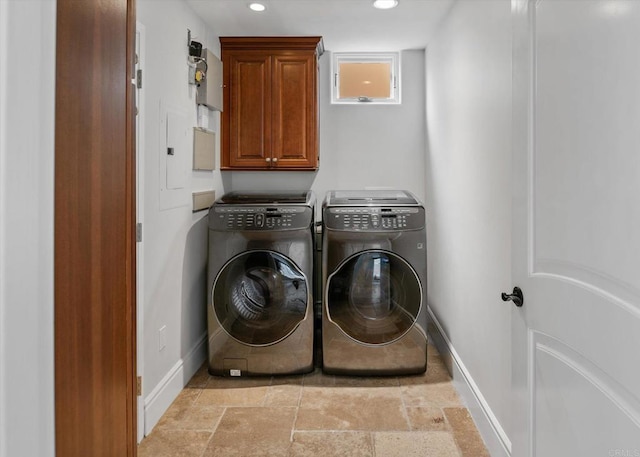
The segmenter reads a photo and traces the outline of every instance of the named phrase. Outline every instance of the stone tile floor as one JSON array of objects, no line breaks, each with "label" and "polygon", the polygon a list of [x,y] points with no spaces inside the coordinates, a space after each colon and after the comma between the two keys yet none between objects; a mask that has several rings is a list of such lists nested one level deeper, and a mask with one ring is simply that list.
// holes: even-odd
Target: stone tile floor
[{"label": "stone tile floor", "polygon": [[429,345],[427,371],[424,375],[393,377],[349,377],[325,375],[318,369],[306,375],[264,378],[225,378],[209,376],[205,364],[190,381],[139,447],[138,457],[211,457],[216,456],[261,457],[343,456],[354,457],[436,457],[489,457],[488,452],[467,410],[461,403],[442,360],[434,347]]}]

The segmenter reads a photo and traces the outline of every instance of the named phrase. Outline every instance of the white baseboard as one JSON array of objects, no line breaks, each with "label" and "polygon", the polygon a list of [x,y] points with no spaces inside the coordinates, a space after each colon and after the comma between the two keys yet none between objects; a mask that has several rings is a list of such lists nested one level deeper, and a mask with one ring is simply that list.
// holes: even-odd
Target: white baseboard
[{"label": "white baseboard", "polygon": [[429,332],[434,344],[451,370],[454,385],[468,409],[489,452],[492,457],[511,457],[511,442],[507,435],[486,401],[484,397],[449,340],[433,311],[428,307],[428,312],[431,320],[434,325],[429,327]]},{"label": "white baseboard", "polygon": [[187,355],[176,363],[163,378],[144,399],[145,436],[149,434],[162,416],[171,404],[205,360],[207,355],[207,347],[206,349],[207,335],[205,332]]}]

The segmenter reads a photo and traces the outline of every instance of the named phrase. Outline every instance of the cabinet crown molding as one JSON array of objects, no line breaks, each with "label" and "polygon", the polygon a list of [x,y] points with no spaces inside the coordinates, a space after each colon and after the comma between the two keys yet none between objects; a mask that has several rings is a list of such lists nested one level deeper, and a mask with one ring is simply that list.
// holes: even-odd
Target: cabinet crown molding
[{"label": "cabinet crown molding", "polygon": [[278,37],[270,36],[252,36],[250,37],[220,37],[220,42],[224,49],[229,50],[275,50],[279,49],[286,50],[300,50],[315,51],[319,58],[324,52],[324,46],[322,36],[282,36]]}]

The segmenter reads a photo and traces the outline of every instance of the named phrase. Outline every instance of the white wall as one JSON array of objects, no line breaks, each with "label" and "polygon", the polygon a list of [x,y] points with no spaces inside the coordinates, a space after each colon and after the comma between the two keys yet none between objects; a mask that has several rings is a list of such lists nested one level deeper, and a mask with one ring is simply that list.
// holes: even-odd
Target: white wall
[{"label": "white wall", "polygon": [[390,187],[410,190],[423,201],[425,197],[424,173],[425,125],[425,82],[424,50],[406,50],[401,54],[402,94],[402,105],[330,105],[331,53],[327,51],[320,59],[320,164],[318,172],[225,172],[223,177],[226,190],[259,189],[313,189],[320,203],[329,189],[362,189],[366,187]]},{"label": "white wall", "polygon": [[427,175],[429,304],[454,349],[495,417],[497,424],[509,433],[510,417],[510,305],[500,301],[500,292],[511,290],[510,238],[511,218],[511,59],[510,4],[508,0],[457,1],[427,49]]},{"label": "white wall", "polygon": [[53,237],[55,46],[56,1],[1,0],[0,5],[0,394],[0,456],[54,456],[53,288]]},{"label": "white wall", "polygon": [[[214,189],[218,197],[223,193],[220,172],[192,172],[191,139],[191,128],[199,125],[195,96],[195,86],[188,85],[187,46],[187,29],[191,30],[192,38],[218,53],[219,43],[206,29],[204,24],[183,0],[138,0],[137,5],[137,19],[144,27],[145,49],[142,50],[144,103],[141,108],[144,147],[142,165],[144,178],[142,267],[141,285],[143,289],[142,314],[141,366],[143,379],[143,393],[146,423],[144,428],[148,432],[206,356],[205,336],[206,332],[206,262],[208,236],[206,212],[192,213],[190,192]],[[189,133],[188,148],[185,165],[187,170],[185,186],[182,190],[168,191],[165,185],[165,112],[168,108],[184,114]],[[217,132],[219,113],[209,112],[209,121],[201,121],[201,126],[208,127]],[[159,351],[159,329],[166,326],[166,347]]]}]

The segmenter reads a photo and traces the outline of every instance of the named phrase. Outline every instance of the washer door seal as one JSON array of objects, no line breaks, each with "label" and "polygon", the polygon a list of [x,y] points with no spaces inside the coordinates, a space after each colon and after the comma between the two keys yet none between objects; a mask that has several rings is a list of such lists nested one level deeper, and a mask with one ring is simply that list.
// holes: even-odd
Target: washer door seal
[{"label": "washer door seal", "polygon": [[422,289],[420,281],[414,269],[403,259],[392,252],[380,250],[366,250],[347,258],[328,279],[326,304],[328,316],[344,333],[357,342],[373,345],[389,344],[404,336],[416,322],[422,305]]}]

